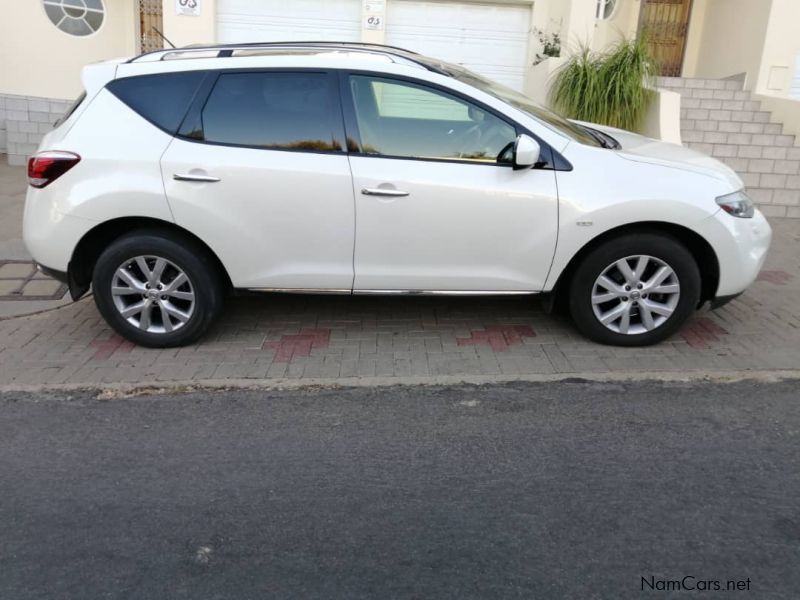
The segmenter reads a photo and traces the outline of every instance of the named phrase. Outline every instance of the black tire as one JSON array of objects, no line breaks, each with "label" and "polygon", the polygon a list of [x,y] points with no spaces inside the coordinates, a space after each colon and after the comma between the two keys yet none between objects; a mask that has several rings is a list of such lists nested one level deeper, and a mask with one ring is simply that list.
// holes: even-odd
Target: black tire
[{"label": "black tire", "polygon": [[[649,232],[624,235],[607,241],[590,251],[577,267],[570,282],[569,301],[571,315],[578,330],[589,339],[604,344],[620,346],[644,346],[658,343],[675,333],[697,308],[701,292],[701,278],[697,263],[687,248],[678,240],[666,234]],[[673,270],[680,286],[680,293],[672,314],[662,323],[648,331],[626,334],[611,330],[603,324],[595,314],[592,302],[592,291],[596,281],[606,268],[622,258],[642,255],[649,256],[662,261]]]},{"label": "black tire", "polygon": [[[141,346],[161,348],[188,345],[201,337],[221,311],[224,303],[225,291],[222,275],[216,261],[207,250],[192,240],[169,231],[148,229],[131,232],[114,241],[100,255],[94,267],[92,284],[94,297],[97,308],[109,325],[123,337]],[[155,324],[162,323],[163,332],[152,332],[136,327],[124,317],[115,303],[112,287],[118,269],[127,262],[139,256],[162,258],[173,264],[166,269],[179,269],[188,277],[190,288],[183,285],[182,290],[190,290],[194,295],[193,305],[186,302],[183,306],[190,316],[182,323],[167,316],[170,331],[163,325],[164,313],[154,307],[152,313]],[[144,297],[131,294],[124,296],[123,302],[135,303]],[[175,306],[184,301],[176,299]]]}]

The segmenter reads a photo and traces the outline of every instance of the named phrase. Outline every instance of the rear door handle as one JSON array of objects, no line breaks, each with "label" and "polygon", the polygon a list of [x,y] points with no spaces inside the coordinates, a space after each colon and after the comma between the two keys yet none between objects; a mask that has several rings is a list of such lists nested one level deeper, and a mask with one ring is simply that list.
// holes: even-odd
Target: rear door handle
[{"label": "rear door handle", "polygon": [[212,176],[205,175],[191,174],[182,174],[177,173],[173,174],[173,180],[184,181],[207,182],[219,182],[220,178]]},{"label": "rear door handle", "polygon": [[401,197],[408,196],[409,192],[394,189],[374,188],[363,188],[360,192],[364,195],[378,196]]}]

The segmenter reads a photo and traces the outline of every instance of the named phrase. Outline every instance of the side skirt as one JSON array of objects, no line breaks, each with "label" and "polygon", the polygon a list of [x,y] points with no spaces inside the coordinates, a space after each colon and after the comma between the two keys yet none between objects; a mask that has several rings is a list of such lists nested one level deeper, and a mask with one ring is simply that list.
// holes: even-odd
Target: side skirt
[{"label": "side skirt", "polygon": [[514,296],[521,295],[534,295],[539,293],[534,291],[483,290],[354,290],[353,295],[409,295],[414,296],[418,295],[425,296],[505,296],[510,295]]},{"label": "side skirt", "polygon": [[536,291],[480,290],[352,290],[348,289],[280,288],[249,288],[245,291],[253,292],[303,294],[357,295],[395,295],[418,296],[505,296],[536,295],[540,293]]}]

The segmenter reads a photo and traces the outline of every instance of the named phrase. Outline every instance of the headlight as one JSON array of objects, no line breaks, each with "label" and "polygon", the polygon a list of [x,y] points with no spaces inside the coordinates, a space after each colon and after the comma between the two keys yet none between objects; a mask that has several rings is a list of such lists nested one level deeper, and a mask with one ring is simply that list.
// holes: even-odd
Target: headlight
[{"label": "headlight", "polygon": [[751,198],[742,190],[716,198],[716,203],[729,214],[735,217],[742,218],[751,218],[754,216],[755,206]]}]

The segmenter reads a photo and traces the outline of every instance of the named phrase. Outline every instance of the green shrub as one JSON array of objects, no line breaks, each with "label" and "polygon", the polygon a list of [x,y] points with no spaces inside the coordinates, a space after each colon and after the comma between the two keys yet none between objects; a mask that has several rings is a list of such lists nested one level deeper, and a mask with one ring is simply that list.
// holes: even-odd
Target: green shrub
[{"label": "green shrub", "polygon": [[594,53],[584,46],[559,70],[550,92],[550,103],[559,112],[569,118],[617,127],[628,130],[635,130],[641,125],[654,94],[646,85],[651,84],[656,72],[655,60],[650,56],[644,37],[636,40],[623,40],[605,53]]}]

